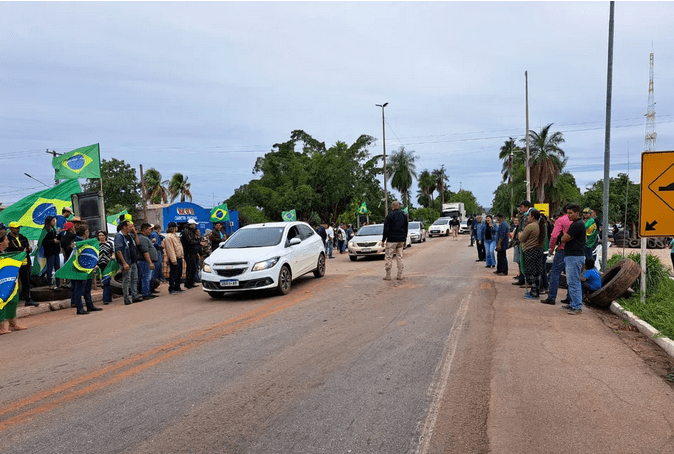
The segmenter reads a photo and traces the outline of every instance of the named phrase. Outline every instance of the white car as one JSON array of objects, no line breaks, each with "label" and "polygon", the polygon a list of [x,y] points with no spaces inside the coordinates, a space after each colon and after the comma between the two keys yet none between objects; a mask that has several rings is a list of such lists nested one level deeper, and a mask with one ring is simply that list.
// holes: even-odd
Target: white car
[{"label": "white car", "polygon": [[467,220],[462,220],[460,224],[458,233],[461,234],[470,232],[467,222]]},{"label": "white car", "polygon": [[[383,224],[373,224],[361,227],[347,244],[347,251],[351,261],[355,261],[360,256],[379,256],[383,257],[385,254],[385,244],[382,240],[383,232]],[[411,246],[411,238],[409,228],[405,244],[405,248]]]},{"label": "white car", "polygon": [[292,280],[312,271],[317,279],[325,275],[325,249],[321,237],[305,222],[274,222],[270,223],[249,225],[236,231],[204,261],[204,267],[201,274],[202,288],[212,297],[219,297],[228,292],[235,292],[276,288],[279,293],[286,294],[290,291]]},{"label": "white car", "polygon": [[451,219],[446,217],[444,218],[438,218],[430,227],[428,233],[430,237],[442,235],[448,236],[450,232],[450,227],[449,223]]},{"label": "white car", "polygon": [[411,242],[425,242],[427,237],[428,233],[424,228],[423,222],[417,221],[411,221],[408,225],[408,230]]}]

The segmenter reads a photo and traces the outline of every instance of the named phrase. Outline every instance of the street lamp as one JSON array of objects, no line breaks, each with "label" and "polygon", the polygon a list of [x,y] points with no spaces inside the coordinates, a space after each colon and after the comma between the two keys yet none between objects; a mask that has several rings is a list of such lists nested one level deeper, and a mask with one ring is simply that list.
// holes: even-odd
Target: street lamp
[{"label": "street lamp", "polygon": [[386,163],[386,159],[385,136],[385,125],[384,108],[388,105],[388,101],[382,105],[376,104],[377,107],[381,107],[382,111],[382,123],[383,137],[382,141],[383,149],[383,163],[384,181],[385,203],[385,216],[389,215],[388,214],[388,199],[387,184]]}]

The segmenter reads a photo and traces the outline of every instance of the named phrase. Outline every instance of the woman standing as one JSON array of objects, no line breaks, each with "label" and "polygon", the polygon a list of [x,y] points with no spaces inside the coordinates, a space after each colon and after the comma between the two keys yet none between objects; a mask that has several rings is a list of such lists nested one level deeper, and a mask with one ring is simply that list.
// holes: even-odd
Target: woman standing
[{"label": "woman standing", "polygon": [[[112,259],[114,252],[114,243],[108,239],[106,232],[102,230],[98,232],[99,248],[99,256],[98,267],[101,273],[101,275]],[[108,305],[112,300],[111,280],[111,276],[102,276],[103,302],[104,305]]]},{"label": "woman standing", "polygon": [[543,264],[543,248],[545,237],[545,227],[539,211],[532,208],[528,212],[528,223],[520,237],[521,246],[524,257],[525,276],[527,281],[531,286],[531,290],[524,296],[528,299],[538,299],[540,292],[539,293],[541,275],[544,271]]},{"label": "woman standing", "polygon": [[[17,331],[18,330],[24,330],[27,328],[16,323],[18,301],[18,297],[14,297],[12,301],[8,302],[0,311],[0,334],[7,334],[11,332],[11,330]],[[0,254],[5,252],[9,245],[9,241],[6,230],[2,230],[0,233]],[[9,321],[9,329],[7,328],[7,321]]]},{"label": "woman standing", "polygon": [[[43,238],[42,245],[46,262],[46,274],[48,282],[48,286],[52,288],[52,272],[54,273],[60,269],[60,264],[61,248],[59,239],[57,237],[56,225],[57,219],[52,216],[46,216],[43,229],[47,231],[45,237]],[[59,278],[55,278],[55,285],[52,290],[59,291],[60,280]]]},{"label": "woman standing", "polygon": [[494,254],[496,243],[496,237],[493,219],[491,215],[486,215],[486,223],[484,233],[484,241],[486,256],[486,268],[493,268],[496,266],[496,262]]},{"label": "woman standing", "polygon": [[167,227],[167,233],[164,242],[164,246],[170,269],[169,280],[169,292],[171,295],[185,291],[180,288],[180,282],[182,274],[182,270],[184,255],[183,247],[179,238],[176,233],[177,225],[175,222],[170,222]]}]

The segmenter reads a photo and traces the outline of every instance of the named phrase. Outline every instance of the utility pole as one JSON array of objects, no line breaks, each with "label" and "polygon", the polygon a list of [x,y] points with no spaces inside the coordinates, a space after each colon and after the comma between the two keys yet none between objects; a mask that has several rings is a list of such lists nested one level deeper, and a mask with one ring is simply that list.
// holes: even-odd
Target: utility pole
[{"label": "utility pole", "polygon": [[382,105],[376,104],[376,106],[381,107],[382,111],[382,121],[383,137],[382,141],[383,149],[383,167],[384,181],[385,203],[385,216],[389,215],[388,214],[388,197],[387,184],[386,161],[385,134],[385,123],[384,108],[388,105],[388,101]]},{"label": "utility pole", "polygon": [[530,161],[529,128],[529,117],[528,94],[528,73],[529,72],[525,71],[525,89],[526,111],[526,180],[527,200],[531,202],[530,172],[530,166],[529,159]]},{"label": "utility pole", "polygon": [[148,213],[147,208],[146,191],[145,182],[142,163],[140,166],[141,184],[143,213],[144,215],[144,222],[148,224]]},{"label": "utility pole", "polygon": [[[657,134],[655,128],[654,73],[654,55],[651,51],[650,56],[649,83],[648,98],[648,106],[646,116],[646,130],[644,146],[645,151],[650,152],[656,151],[656,142]],[[640,281],[641,283],[641,302],[645,303],[646,262],[647,244],[647,237],[641,237],[641,263],[642,273]]]},{"label": "utility pole", "polygon": [[[56,152],[53,150],[50,151],[48,148],[46,151],[46,153],[51,154],[54,158],[59,155],[61,155],[61,154]],[[59,184],[59,180],[55,178],[55,185],[57,185]],[[56,174],[56,169],[55,171],[55,176]]]},{"label": "utility pole", "polygon": [[[601,269],[606,271],[607,258],[608,252],[608,228],[609,192],[610,170],[610,141],[612,90],[613,47],[614,41],[614,1],[610,1],[610,8],[608,50],[607,78],[606,113],[605,140],[604,167],[603,200],[602,221],[604,232],[602,232],[602,256]],[[643,278],[641,282],[646,282]]]}]

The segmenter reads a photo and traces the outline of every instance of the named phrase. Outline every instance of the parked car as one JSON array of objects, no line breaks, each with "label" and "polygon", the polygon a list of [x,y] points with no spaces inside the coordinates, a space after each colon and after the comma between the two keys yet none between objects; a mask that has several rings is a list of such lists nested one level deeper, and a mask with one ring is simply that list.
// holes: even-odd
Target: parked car
[{"label": "parked car", "polygon": [[282,294],[286,294],[290,291],[292,281],[301,276],[311,272],[319,279],[325,274],[325,251],[322,239],[309,225],[303,222],[276,222],[270,223],[248,225],[235,232],[205,259],[201,277],[203,290],[213,297],[218,297],[228,292],[236,292],[261,289],[275,289]]},{"label": "parked car", "polygon": [[419,221],[413,221],[408,223],[408,230],[410,237],[411,242],[422,242],[426,241],[428,233],[425,229],[423,223]]},{"label": "parked car", "polygon": [[459,227],[459,234],[468,233],[470,232],[470,230],[467,224],[467,220],[462,220]]},{"label": "parked car", "polygon": [[[360,256],[379,256],[383,257],[385,254],[385,244],[382,240],[383,232],[383,224],[373,224],[361,227],[347,244],[347,251],[351,261],[355,261]],[[411,246],[411,235],[408,227],[408,234],[406,240],[405,247]]]},{"label": "parked car", "polygon": [[430,227],[428,233],[430,237],[443,235],[448,236],[450,232],[450,228],[449,223],[452,218],[438,218]]}]

